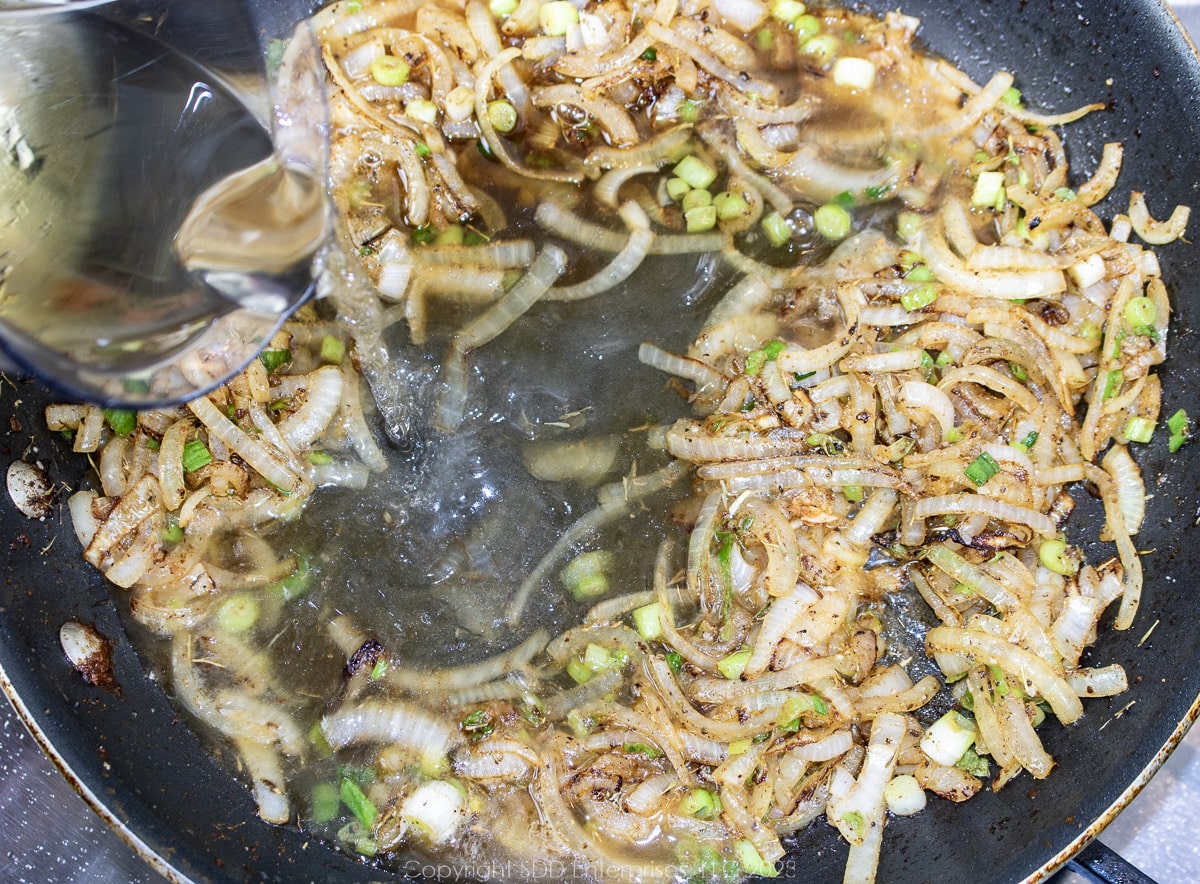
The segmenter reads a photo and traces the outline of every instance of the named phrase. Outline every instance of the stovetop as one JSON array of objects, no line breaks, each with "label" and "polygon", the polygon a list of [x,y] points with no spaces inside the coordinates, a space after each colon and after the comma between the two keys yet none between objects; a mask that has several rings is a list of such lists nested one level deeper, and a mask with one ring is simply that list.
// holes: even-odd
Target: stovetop
[{"label": "stovetop", "polygon": [[[7,702],[0,702],[0,884],[153,884],[160,879],[90,809],[42,753]],[[1159,884],[1191,884],[1200,878],[1200,840],[1195,833],[1194,813],[1200,805],[1200,728],[1194,729],[1130,806],[1105,830],[1100,840]],[[1188,30],[1200,38],[1200,0],[1174,0],[1175,11]],[[1085,884],[1092,879],[1068,867],[1050,879],[1050,884]]]}]

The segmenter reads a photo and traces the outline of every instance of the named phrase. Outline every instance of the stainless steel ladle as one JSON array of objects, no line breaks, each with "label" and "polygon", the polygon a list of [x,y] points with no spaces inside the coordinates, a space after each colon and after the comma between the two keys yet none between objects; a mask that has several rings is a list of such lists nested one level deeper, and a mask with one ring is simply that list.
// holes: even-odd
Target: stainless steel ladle
[{"label": "stainless steel ladle", "polygon": [[[138,17],[137,7],[125,3],[49,4],[32,13],[30,5],[0,2],[0,350],[18,366],[70,395],[106,404],[145,405],[179,401],[211,389],[242,369],[312,291],[312,259],[325,237],[328,222],[320,158],[322,109],[315,106],[298,115],[276,104],[273,113],[255,114],[227,79],[152,33],[157,23]],[[251,65],[239,73],[261,96],[267,94],[262,55],[253,27],[238,20],[240,5],[229,0],[205,0],[187,7],[216,23],[222,40],[242,39]],[[304,52],[288,51],[291,65],[302,65]]]}]

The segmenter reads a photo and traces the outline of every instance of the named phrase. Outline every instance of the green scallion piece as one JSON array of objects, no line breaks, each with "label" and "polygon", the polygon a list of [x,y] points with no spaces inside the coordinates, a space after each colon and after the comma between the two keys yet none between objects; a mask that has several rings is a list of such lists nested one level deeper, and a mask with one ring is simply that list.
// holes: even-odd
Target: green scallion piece
[{"label": "green scallion piece", "polygon": [[657,50],[653,47],[649,47],[641,54],[640,58],[644,60],[653,61],[657,60]]},{"label": "green scallion piece", "polygon": [[699,188],[689,190],[680,201],[680,204],[685,213],[693,209],[706,207],[713,205],[713,197],[710,191],[706,189]]},{"label": "green scallion piece", "polygon": [[734,854],[739,864],[746,873],[762,877],[772,878],[779,876],[779,870],[774,864],[766,862],[758,852],[753,843],[748,838],[743,838],[734,843]]},{"label": "green scallion piece", "polygon": [[[437,233],[436,229],[431,225],[426,224],[411,230],[410,239],[414,246],[428,245],[436,239]],[[480,139],[479,144],[485,144],[484,140]]]},{"label": "green scallion piece", "polygon": [[1009,87],[1002,95],[1000,100],[1011,107],[1018,108],[1022,108],[1022,94],[1020,90],[1015,87]]},{"label": "green scallion piece", "polygon": [[720,803],[716,794],[708,789],[700,788],[693,788],[680,801],[679,809],[682,814],[698,819],[714,819],[720,812]]},{"label": "green scallion piece", "polygon": [[1038,550],[1039,562],[1050,570],[1065,576],[1072,576],[1078,571],[1081,565],[1081,557],[1078,552],[1069,547],[1065,541],[1060,539],[1051,539],[1043,542]]},{"label": "green scallion piece", "polygon": [[850,502],[861,502],[864,498],[864,493],[862,485],[847,485],[842,488],[843,496]]},{"label": "green scallion piece", "polygon": [[327,823],[335,819],[338,814],[340,806],[339,789],[331,783],[319,783],[312,788],[310,807],[310,817],[313,822],[320,823]]},{"label": "green scallion piece", "polygon": [[773,340],[759,349],[750,352],[746,357],[744,373],[753,376],[758,374],[767,363],[776,359],[786,346],[783,341]]},{"label": "green scallion piece", "polygon": [[440,231],[432,244],[435,246],[459,246],[464,244],[465,238],[465,228],[460,224],[455,223],[447,225],[444,230]]},{"label": "green scallion piece", "polygon": [[1054,191],[1054,196],[1061,201],[1073,201],[1077,199],[1077,195],[1075,191],[1067,187],[1060,187]]},{"label": "green scallion piece", "polygon": [[700,112],[700,104],[697,100],[687,99],[680,105],[679,112],[679,117],[682,122],[697,122]]},{"label": "green scallion piece", "polygon": [[326,335],[322,340],[319,352],[319,358],[321,362],[328,364],[341,364],[345,356],[345,343],[338,337],[331,335]]},{"label": "green scallion piece", "polygon": [[674,652],[669,652],[664,656],[668,666],[674,674],[678,674],[682,671],[684,663],[684,659],[681,654]]},{"label": "green scallion piece", "polygon": [[641,637],[648,641],[656,640],[663,635],[661,623],[662,607],[657,601],[653,603],[637,608],[631,613],[635,628]]},{"label": "green scallion piece", "polygon": [[271,350],[264,350],[259,357],[260,361],[268,372],[274,372],[281,368],[290,362],[292,358],[292,354],[290,349],[273,349]]},{"label": "green scallion piece", "polygon": [[1126,303],[1123,311],[1123,315],[1126,325],[1137,334],[1148,334],[1148,331],[1153,330],[1158,318],[1158,312],[1155,303],[1150,297],[1139,296],[1129,299]]},{"label": "green scallion piece", "polygon": [[761,219],[760,223],[763,230],[773,245],[777,247],[785,245],[792,238],[792,228],[779,212],[772,212]]},{"label": "green scallion piece", "polygon": [[1039,437],[1038,431],[1030,431],[1021,441],[1016,443],[1015,446],[1027,452],[1033,448]]},{"label": "green scallion piece", "polygon": [[638,742],[624,743],[621,750],[627,754],[636,754],[645,756],[650,759],[656,759],[662,757],[663,752],[655,746],[646,743]]},{"label": "green scallion piece", "polygon": [[929,284],[922,284],[908,290],[901,295],[900,302],[907,312],[912,312],[922,309],[937,300],[938,293],[935,287]]},{"label": "green scallion piece", "polygon": [[233,634],[244,632],[253,627],[258,620],[260,613],[260,607],[256,598],[248,593],[235,593],[224,600],[217,610],[216,621],[222,631]]},{"label": "green scallion piece", "polygon": [[749,214],[751,210],[750,206],[743,194],[723,191],[713,197],[713,204],[716,209],[718,221],[728,221],[743,218]]},{"label": "green scallion piece", "polygon": [[579,10],[568,0],[553,0],[542,4],[539,10],[539,22],[544,33],[550,36],[564,36],[571,26],[579,23]]},{"label": "green scallion piece", "polygon": [[829,34],[819,34],[801,42],[800,48],[802,53],[811,58],[820,65],[824,66],[831,62],[837,54],[840,47],[837,38]]},{"label": "green scallion piece", "polygon": [[673,169],[674,174],[688,183],[692,188],[707,189],[713,184],[717,177],[717,170],[694,155],[687,155]]},{"label": "green scallion piece", "polygon": [[762,27],[755,34],[755,41],[756,45],[761,52],[768,52],[774,44],[775,34],[769,27]]},{"label": "green scallion piece", "polygon": [[1151,441],[1156,426],[1154,421],[1138,416],[1134,416],[1129,419],[1124,431],[1124,435],[1128,441],[1145,444]]},{"label": "green scallion piece", "polygon": [[690,193],[692,189],[690,185],[681,178],[675,177],[671,177],[666,182],[665,186],[668,197],[673,201],[679,203]]},{"label": "green scallion piece", "polygon": [[136,413],[131,410],[111,408],[104,408],[103,412],[105,420],[114,433],[121,436],[129,435],[135,429],[137,422]]},{"label": "green scallion piece", "polygon": [[1167,424],[1171,434],[1169,441],[1169,452],[1175,453],[1192,439],[1192,430],[1189,418],[1184,409],[1179,409],[1168,419]]},{"label": "green scallion piece", "polygon": [[879,201],[888,197],[891,193],[893,188],[891,184],[885,184],[881,185],[872,185],[867,187],[863,190],[863,194],[868,200],[875,201]]},{"label": "green scallion piece", "polygon": [[415,146],[415,149],[418,155],[422,157],[427,157],[432,155],[432,151],[428,144],[423,141],[418,141]]},{"label": "green scallion piece", "polygon": [[316,466],[325,465],[332,463],[334,459],[332,455],[324,451],[315,450],[309,452],[307,456],[309,463]]},{"label": "green scallion piece", "polygon": [[486,709],[477,709],[466,716],[460,723],[461,730],[470,737],[477,739],[487,736],[494,732],[495,726],[493,716]]},{"label": "green scallion piece", "polygon": [[609,586],[607,572],[613,567],[614,559],[612,552],[601,550],[596,550],[582,553],[566,565],[560,574],[560,579],[566,588],[577,601],[584,601],[601,595],[608,591]]},{"label": "green scallion piece", "polygon": [[746,648],[730,654],[717,662],[717,668],[725,678],[733,680],[740,678],[752,654],[752,649]]},{"label": "green scallion piece", "polygon": [[1023,383],[1028,381],[1028,376],[1026,371],[1023,366],[1015,362],[1009,361],[1008,366],[1011,373],[1015,379]]},{"label": "green scallion piece", "polygon": [[164,542],[173,543],[181,541],[184,535],[183,529],[179,525],[174,519],[168,519],[167,523],[161,533],[161,538]]},{"label": "green scallion piece", "polygon": [[716,208],[710,205],[689,209],[684,214],[686,229],[689,233],[699,233],[711,230],[716,226],[717,216]]},{"label": "green scallion piece", "polygon": [[185,472],[193,472],[211,463],[213,458],[210,451],[202,440],[196,439],[187,442],[184,446],[182,454],[182,464]]},{"label": "green scallion piece", "polygon": [[904,274],[904,278],[913,282],[932,282],[935,278],[931,269],[925,263],[916,263]]},{"label": "green scallion piece", "polygon": [[377,809],[364,793],[359,785],[350,779],[343,779],[339,791],[340,800],[354,815],[365,829],[370,829],[374,822],[377,814]]},{"label": "green scallion piece", "polygon": [[977,487],[981,487],[1000,471],[1000,467],[990,454],[983,452],[968,465],[964,471],[964,475]]},{"label": "green scallion piece", "polygon": [[370,72],[373,79],[381,85],[391,87],[401,86],[408,81],[410,73],[410,65],[403,59],[395,56],[383,55],[373,59],[370,64]]},{"label": "green scallion piece", "polygon": [[852,223],[850,215],[846,208],[836,203],[830,203],[821,206],[814,212],[813,219],[817,232],[826,239],[833,241],[838,241],[846,238],[850,234]]},{"label": "green scallion piece", "polygon": [[489,9],[493,16],[497,18],[504,18],[515,12],[519,5],[519,0],[490,0],[489,5]]},{"label": "green scallion piece", "polygon": [[497,132],[504,134],[511,133],[516,127],[518,120],[518,115],[516,109],[508,100],[498,99],[489,102],[486,109],[488,120]]},{"label": "green scallion piece", "polygon": [[1102,400],[1106,400],[1111,398],[1119,393],[1124,383],[1124,377],[1123,372],[1119,369],[1107,372],[1103,389]]}]

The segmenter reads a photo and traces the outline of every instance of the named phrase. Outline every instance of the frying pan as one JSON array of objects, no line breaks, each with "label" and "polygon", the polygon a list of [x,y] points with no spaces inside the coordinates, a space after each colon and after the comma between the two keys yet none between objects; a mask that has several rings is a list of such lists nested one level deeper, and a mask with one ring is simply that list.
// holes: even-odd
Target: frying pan
[{"label": "frying pan", "polygon": [[[30,522],[5,499],[0,505],[0,683],[35,736],[92,807],[160,872],[177,880],[378,880],[382,873],[317,844],[293,828],[270,827],[258,820],[248,792],[203,751],[125,638],[118,610],[104,584],[82,560],[65,514]],[[1145,555],[1146,591],[1132,630],[1105,633],[1083,662],[1123,664],[1132,687],[1123,697],[1088,701],[1084,721],[1067,729],[1048,722],[1041,734],[1059,764],[1050,779],[1038,783],[1024,774],[996,795],[986,790],[962,806],[934,799],[922,814],[889,822],[880,871],[881,881],[969,880],[1002,882],[1043,880],[1096,835],[1137,793],[1188,729],[1200,709],[1200,629],[1195,628],[1195,577],[1200,570],[1200,443],[1169,455],[1163,432],[1136,452],[1152,495],[1138,543]],[[1030,104],[1055,111],[1098,100],[1108,108],[1068,127],[1066,142],[1075,176],[1087,177],[1107,140],[1124,141],[1127,159],[1111,203],[1100,207],[1103,217],[1120,210],[1129,190],[1146,190],[1153,214],[1164,218],[1176,203],[1200,205],[1200,60],[1169,12],[1153,0],[1088,4],[1058,0],[907,0],[902,8],[924,20],[919,36],[928,48],[951,59],[980,82],[1000,68],[1011,70]],[[1169,359],[1162,369],[1165,415],[1183,406],[1195,417],[1200,408],[1192,386],[1200,380],[1200,342],[1193,328],[1200,310],[1200,254],[1185,242],[1157,250],[1175,306]],[[56,481],[77,487],[85,465],[63,440],[41,432],[41,410],[54,397],[30,382],[0,393],[0,412],[10,431],[0,438],[0,463],[21,457],[41,461]],[[58,646],[57,627],[70,618],[91,623],[114,641],[116,689],[93,688],[72,671]],[[801,836],[786,865],[785,878],[796,882],[840,881],[846,850],[831,828],[819,822]],[[267,3],[261,24],[268,34],[280,36],[302,11],[287,3]],[[1073,525],[1094,536],[1103,513],[1081,493]],[[1097,562],[1113,553],[1098,542],[1086,551]],[[861,4],[883,12],[891,1]]]}]

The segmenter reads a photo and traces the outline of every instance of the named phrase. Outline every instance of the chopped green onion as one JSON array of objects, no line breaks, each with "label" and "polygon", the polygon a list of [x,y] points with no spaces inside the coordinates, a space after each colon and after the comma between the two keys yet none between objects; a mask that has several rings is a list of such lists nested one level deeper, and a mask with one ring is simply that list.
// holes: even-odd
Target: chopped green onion
[{"label": "chopped green onion", "polygon": [[662,757],[663,752],[655,746],[645,743],[640,742],[624,743],[621,750],[627,754],[638,754],[643,755],[650,759],[656,759]]},{"label": "chopped green onion", "polygon": [[801,52],[810,57],[819,64],[823,66],[832,61],[840,47],[837,38],[828,34],[821,34],[801,42]]},{"label": "chopped green onion", "polygon": [[614,659],[612,652],[607,648],[601,645],[594,643],[589,643],[585,649],[582,661],[593,673],[598,672],[609,667],[612,663]]},{"label": "chopped green onion", "polygon": [[806,10],[804,3],[793,0],[776,0],[771,9],[771,16],[777,20],[785,24],[791,23],[801,16],[805,14]]},{"label": "chopped green onion", "polygon": [[641,54],[640,58],[644,60],[653,61],[657,60],[657,50],[653,47],[649,47]]},{"label": "chopped green onion", "polygon": [[481,245],[490,242],[490,238],[483,233],[472,228],[467,228],[464,233],[463,244],[467,246],[472,246]]},{"label": "chopped green onion", "polygon": [[962,439],[962,431],[956,427],[950,427],[945,434],[947,442],[951,444],[956,443]]},{"label": "chopped green onion", "polygon": [[318,450],[313,450],[308,453],[307,458],[310,464],[317,466],[326,465],[332,463],[334,459],[332,455],[327,452]]},{"label": "chopped green onion", "polygon": [[708,789],[700,788],[693,788],[680,800],[679,809],[682,814],[698,819],[712,819],[720,814],[720,803],[717,795]]},{"label": "chopped green onion", "polygon": [[983,778],[987,777],[990,771],[990,766],[988,760],[976,752],[974,748],[968,747],[960,759],[956,762],[955,766],[977,777]]},{"label": "chopped green onion", "polygon": [[831,434],[820,432],[815,432],[810,434],[806,437],[805,442],[809,447],[822,449],[827,455],[832,455],[840,453],[843,448],[843,441],[839,438]]},{"label": "chopped green onion", "polygon": [[1006,104],[1018,109],[1022,107],[1022,94],[1020,90],[1015,87],[1009,87],[1002,95],[1000,100]]},{"label": "chopped green onion", "polygon": [[752,654],[752,649],[746,648],[730,654],[717,662],[717,668],[725,678],[733,680],[740,678]]},{"label": "chopped green onion", "polygon": [[708,189],[717,178],[717,170],[694,155],[687,155],[673,169],[674,174],[688,183],[691,187],[699,189]]},{"label": "chopped green onion", "polygon": [[[431,225],[428,224],[415,228],[411,232],[410,237],[412,244],[418,246],[427,245],[433,242],[437,235],[437,230]],[[479,143],[481,144],[486,143],[481,139]]]},{"label": "chopped green onion", "polygon": [[715,207],[709,205],[688,210],[684,214],[686,229],[689,233],[697,233],[711,230],[716,226],[717,214]]},{"label": "chopped green onion", "polygon": [[516,127],[518,120],[518,114],[513,104],[503,99],[497,99],[488,103],[486,110],[488,120],[497,132],[504,134],[511,133]]},{"label": "chopped green onion", "polygon": [[691,186],[681,178],[677,177],[672,177],[667,180],[665,187],[668,197],[675,202],[681,202],[692,190]]},{"label": "chopped green onion", "polygon": [[935,366],[940,369],[953,364],[953,358],[949,352],[943,349],[935,359]]},{"label": "chopped green onion", "polygon": [[380,657],[374,664],[368,676],[368,681],[377,681],[385,676],[388,666],[388,659]]},{"label": "chopped green onion", "polygon": [[879,201],[885,199],[892,191],[892,184],[884,184],[882,185],[871,185],[865,188],[863,193],[866,198],[873,201]]},{"label": "chopped green onion", "polygon": [[751,376],[757,375],[767,363],[776,359],[786,346],[783,341],[773,340],[759,349],[750,352],[746,357],[744,373]]},{"label": "chopped green onion", "polygon": [[210,451],[202,440],[196,439],[187,442],[184,446],[182,454],[182,466],[186,472],[193,472],[211,463],[213,458]]},{"label": "chopped green onion", "polygon": [[798,43],[803,43],[820,32],[820,21],[816,16],[809,14],[803,14],[792,21],[791,25],[796,34]]},{"label": "chopped green onion", "polygon": [[1153,331],[1157,318],[1157,308],[1154,301],[1150,297],[1141,296],[1132,298],[1126,302],[1123,313],[1125,324],[1137,334],[1149,334],[1149,331]]},{"label": "chopped green onion", "polygon": [[900,238],[907,242],[911,242],[916,237],[920,230],[921,226],[921,216],[917,213],[905,211],[898,213],[896,221],[897,227],[897,233]]},{"label": "chopped green onion", "polygon": [[749,874],[769,878],[778,876],[779,872],[775,865],[767,862],[763,859],[749,839],[743,838],[734,843],[734,854],[742,869]]},{"label": "chopped green onion", "polygon": [[769,51],[774,44],[775,34],[769,27],[762,27],[755,34],[755,42],[759,50],[763,52]]},{"label": "chopped green onion", "polygon": [[244,632],[254,626],[260,616],[260,607],[258,601],[253,596],[246,593],[237,593],[227,598],[219,607],[216,614],[216,623],[222,631],[233,634]]},{"label": "chopped green onion", "polygon": [[700,104],[697,100],[687,99],[680,105],[679,112],[680,119],[684,122],[695,122],[699,119]]},{"label": "chopped green onion", "polygon": [[373,59],[370,64],[370,72],[373,79],[381,85],[391,87],[401,86],[408,81],[410,73],[410,65],[403,59],[395,56],[383,55]]},{"label": "chopped green onion", "polygon": [[658,602],[656,602],[637,608],[631,613],[635,627],[640,636],[649,641],[659,639],[662,635],[661,619],[662,607]]},{"label": "chopped green onion", "polygon": [[1102,396],[1102,400],[1106,400],[1114,396],[1121,391],[1124,381],[1124,377],[1123,372],[1119,369],[1108,371],[1106,377]]},{"label": "chopped green onion", "polygon": [[310,567],[306,558],[300,557],[294,570],[288,575],[276,583],[272,585],[271,589],[281,594],[285,601],[291,601],[303,595],[309,590],[311,573]]},{"label": "chopped green onion", "polygon": [[950,710],[930,726],[920,740],[920,747],[933,761],[946,766],[953,766],[974,743],[976,735],[975,723],[956,711]]},{"label": "chopped green onion", "polygon": [[569,676],[578,684],[584,684],[591,680],[595,674],[580,658],[572,658],[568,663],[566,670]]},{"label": "chopped green onion", "polygon": [[422,157],[427,157],[432,155],[432,150],[426,142],[422,141],[418,141],[416,144],[415,149],[418,155]]},{"label": "chopped green onion", "polygon": [[851,231],[851,217],[844,207],[833,203],[820,206],[814,213],[813,218],[817,232],[826,239],[835,241],[845,239]]},{"label": "chopped green onion", "polygon": [[116,434],[122,436],[128,435],[136,428],[137,418],[135,412],[126,409],[104,408],[103,413],[105,421]]},{"label": "chopped green onion", "polygon": [[1125,438],[1131,442],[1146,444],[1151,441],[1155,428],[1155,422],[1144,417],[1134,416],[1129,419],[1124,431]]},{"label": "chopped green onion", "polygon": [[1071,189],[1067,187],[1060,187],[1054,191],[1054,196],[1061,201],[1073,201],[1077,199],[1077,194]]},{"label": "chopped green onion", "polygon": [[596,550],[582,553],[565,566],[560,575],[560,580],[577,601],[583,601],[604,594],[609,588],[607,573],[613,566],[614,558],[611,552],[603,550]]},{"label": "chopped green onion", "polygon": [[916,263],[904,274],[904,278],[913,282],[932,282],[935,278],[931,269],[925,263]]},{"label": "chopped green onion", "polygon": [[1056,573],[1066,576],[1071,576],[1078,572],[1081,565],[1081,558],[1076,550],[1071,549],[1065,541],[1058,539],[1051,539],[1043,542],[1039,548],[1038,553],[1041,564]]},{"label": "chopped green onion", "polygon": [[576,25],[580,22],[578,9],[568,0],[552,0],[542,4],[539,10],[539,23],[544,33],[550,36],[564,36],[572,25]]},{"label": "chopped green onion", "polygon": [[577,738],[582,738],[590,735],[595,727],[594,719],[586,718],[580,714],[578,709],[571,709],[566,716],[566,721],[573,735]]},{"label": "chopped green onion", "polygon": [[[161,446],[161,441],[158,439],[151,436],[146,436],[145,441],[146,447],[151,450],[156,451],[160,450]],[[69,440],[73,438],[74,434],[74,430],[63,430],[63,436]]]},{"label": "chopped green onion", "polygon": [[920,365],[920,369],[925,377],[927,381],[933,380],[935,372],[935,368],[934,359],[928,351],[922,350]]},{"label": "chopped green onion", "polygon": [[169,518],[167,523],[161,533],[161,538],[164,542],[175,543],[183,539],[184,533],[182,528],[173,518]]},{"label": "chopped green onion", "polygon": [[842,487],[842,492],[848,502],[859,502],[863,500],[864,496],[863,485],[846,485]]},{"label": "chopped green onion", "polygon": [[1015,443],[1014,447],[1016,447],[1026,452],[1032,449],[1039,437],[1038,431],[1031,431],[1019,442]]},{"label": "chopped green onion", "polygon": [[456,223],[452,223],[439,233],[432,244],[435,246],[456,246],[464,244],[465,236],[465,230],[462,225]]},{"label": "chopped green onion", "polygon": [[686,214],[686,212],[692,209],[707,207],[713,204],[713,196],[709,190],[701,188],[691,190],[685,194],[680,203]]},{"label": "chopped green onion", "polygon": [[1026,371],[1023,366],[1015,362],[1009,361],[1008,364],[1009,369],[1015,379],[1021,382],[1028,382],[1028,376]]},{"label": "chopped green onion", "polygon": [[734,757],[741,755],[750,750],[754,744],[752,739],[746,738],[730,742],[727,747],[727,756]]},{"label": "chopped green onion", "polygon": [[676,652],[669,652],[664,656],[668,666],[674,674],[678,674],[683,670],[684,660],[682,655]]},{"label": "chopped green onion", "polygon": [[727,191],[722,191],[713,197],[713,204],[716,209],[718,221],[728,221],[743,218],[749,214],[752,209],[742,193],[735,193]]},{"label": "chopped green onion", "polygon": [[1192,431],[1189,419],[1185,409],[1180,409],[1167,420],[1169,429],[1171,433],[1169,441],[1169,452],[1175,453],[1192,439]]},{"label": "chopped green onion", "polygon": [[761,227],[773,245],[779,247],[789,242],[792,236],[792,231],[787,221],[777,212],[773,212],[762,218]]},{"label": "chopped green onion", "polygon": [[934,286],[927,284],[922,284],[908,290],[901,295],[900,302],[907,312],[912,312],[922,309],[937,300],[938,292]]},{"label": "chopped green onion", "polygon": [[337,337],[332,335],[326,335],[322,340],[319,352],[319,358],[321,362],[328,364],[341,364],[345,356],[345,343]]},{"label": "chopped green onion", "polygon": [[339,794],[340,799],[359,821],[364,828],[370,829],[374,822],[377,814],[376,808],[368,798],[357,783],[350,779],[343,779],[340,787]]},{"label": "chopped green onion", "polygon": [[1000,467],[990,454],[983,452],[971,462],[964,471],[964,475],[977,487],[981,487],[1000,471]]},{"label": "chopped green onion", "polygon": [[1004,173],[999,171],[983,171],[978,175],[971,199],[971,205],[978,207],[988,207],[993,206],[1000,200],[1005,199]]},{"label": "chopped green onion", "polygon": [[489,9],[493,16],[497,18],[503,18],[508,16],[515,12],[519,5],[519,0],[490,0],[489,5]]},{"label": "chopped green onion", "polygon": [[291,361],[292,355],[290,349],[274,349],[272,350],[264,350],[259,357],[260,361],[268,372],[274,372]]},{"label": "chopped green onion", "polygon": [[832,204],[847,210],[855,208],[857,203],[853,193],[847,190],[836,195],[831,201]]},{"label": "chopped green onion", "polygon": [[339,789],[331,783],[319,783],[313,787],[311,795],[310,810],[310,819],[317,823],[326,823],[332,821],[338,814],[340,803]]},{"label": "chopped green onion", "polygon": [[493,716],[486,709],[477,709],[465,717],[460,723],[460,728],[471,738],[478,739],[493,733],[495,728]]}]

